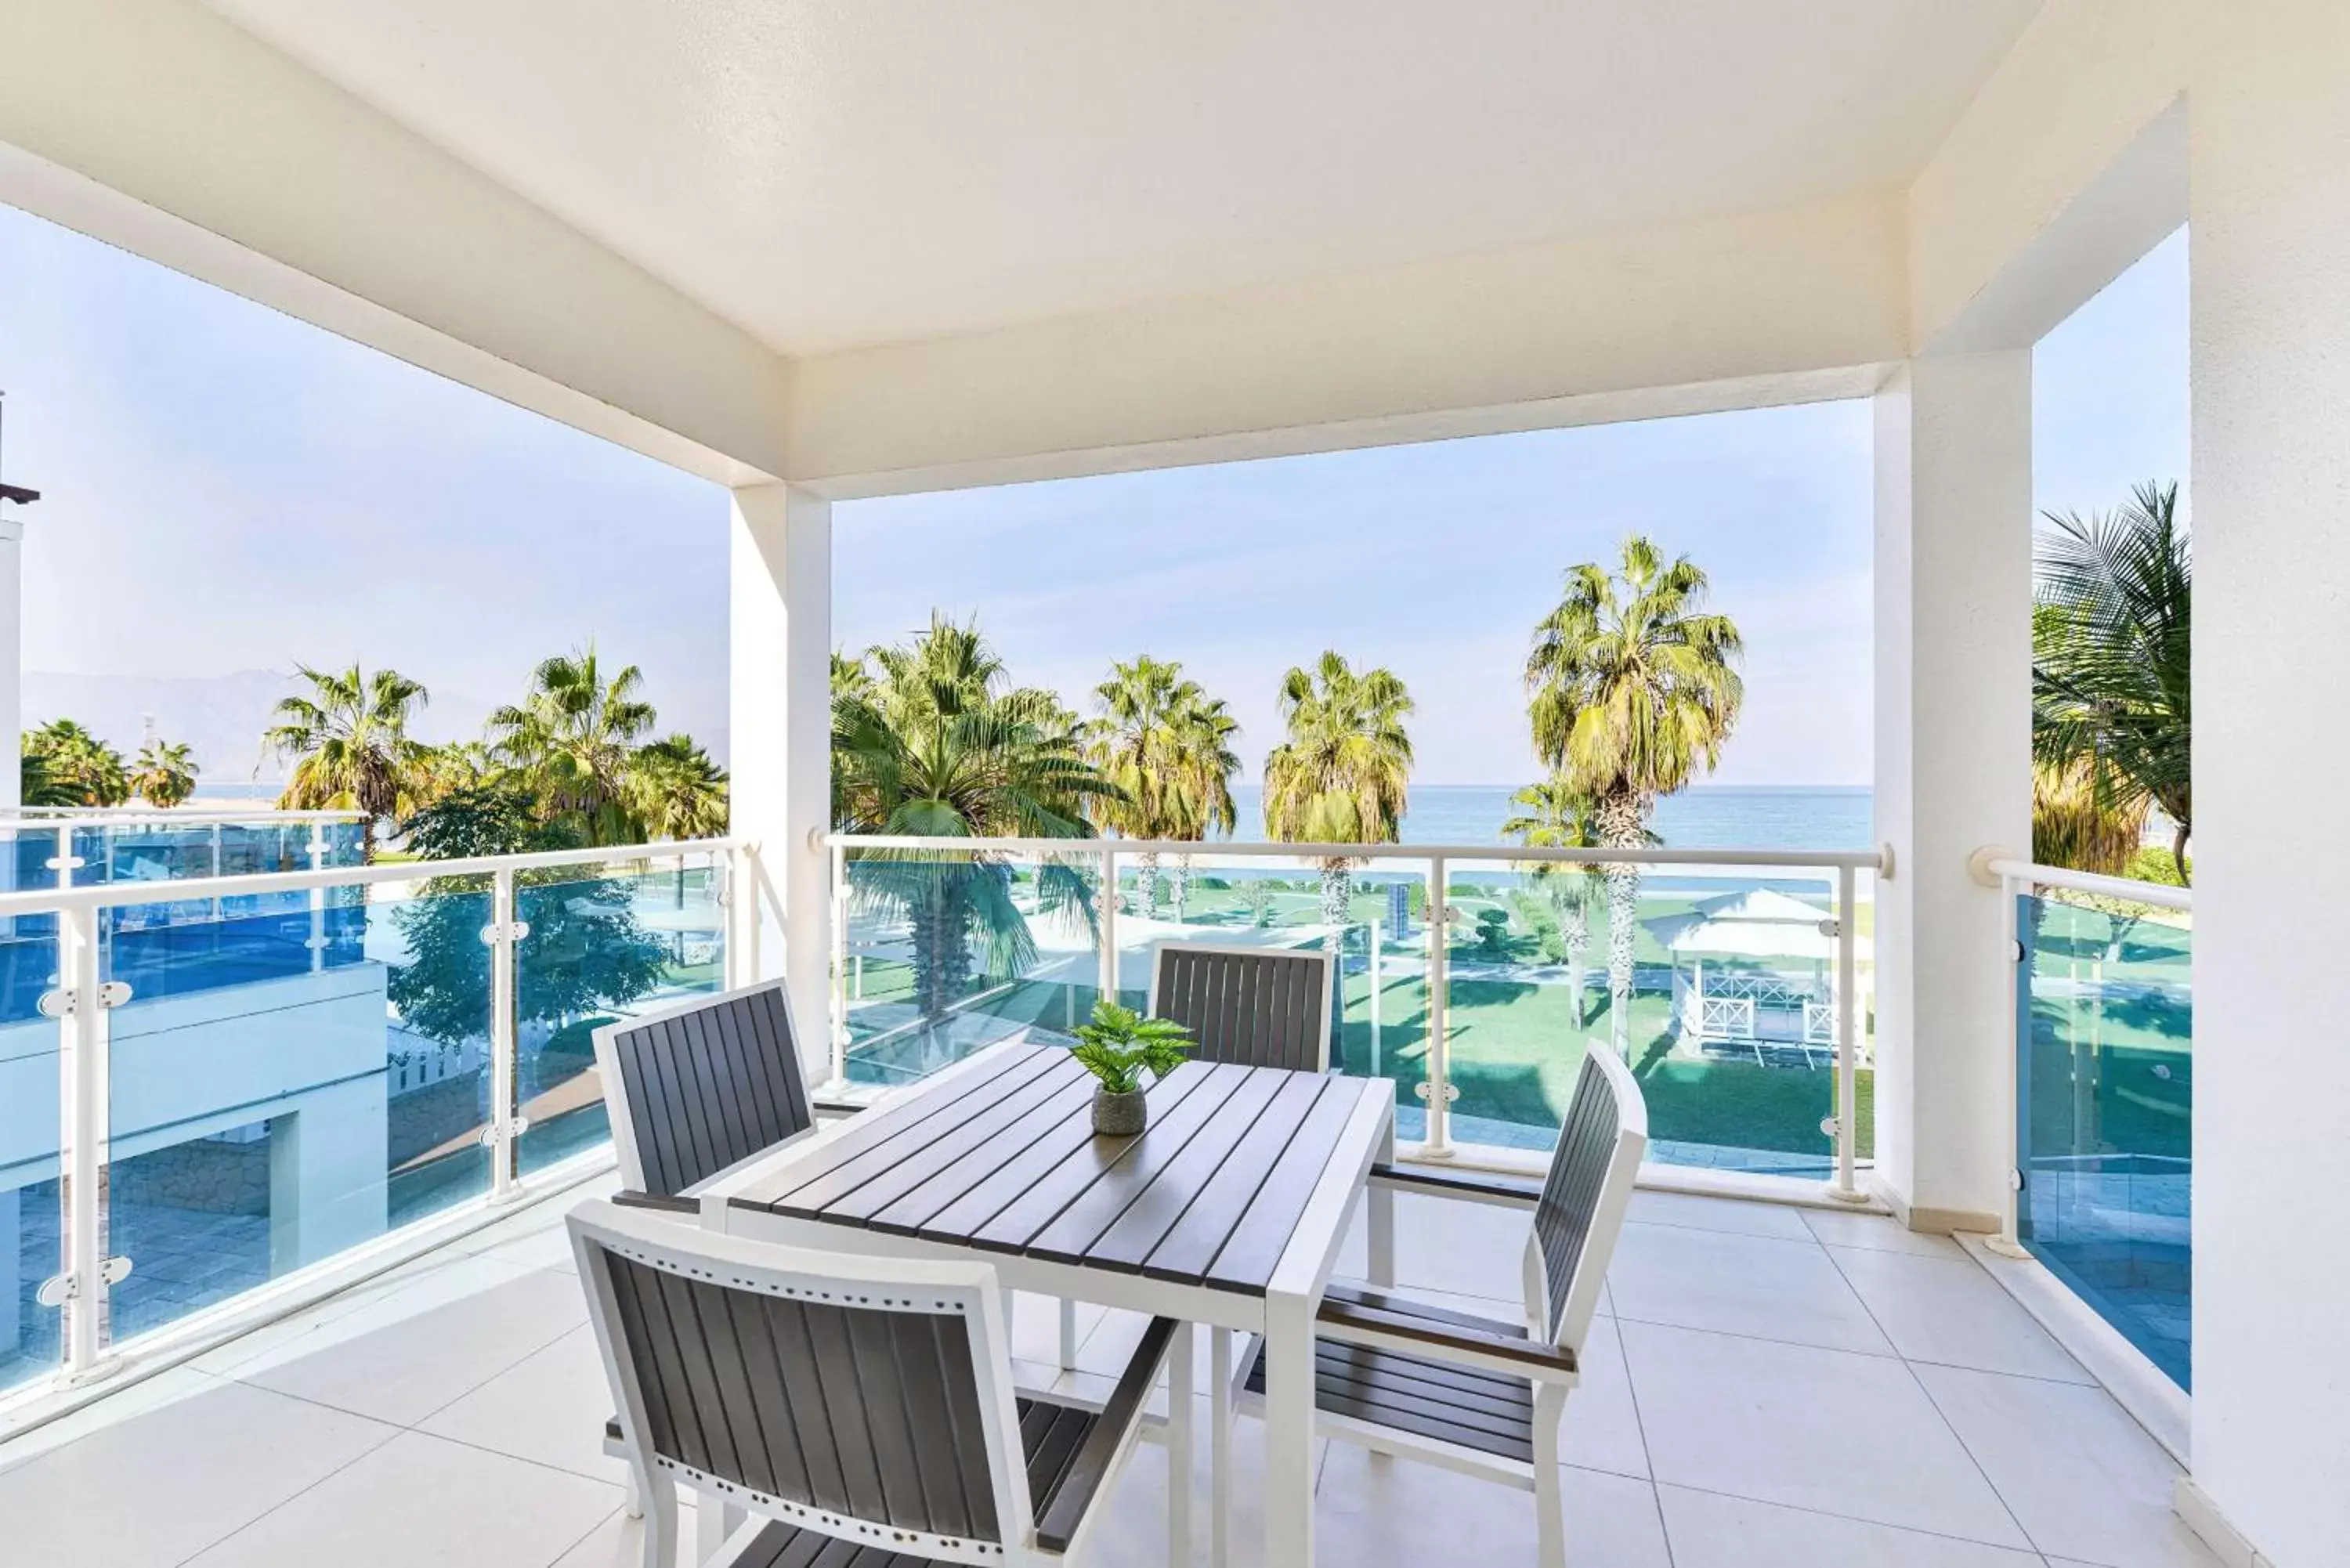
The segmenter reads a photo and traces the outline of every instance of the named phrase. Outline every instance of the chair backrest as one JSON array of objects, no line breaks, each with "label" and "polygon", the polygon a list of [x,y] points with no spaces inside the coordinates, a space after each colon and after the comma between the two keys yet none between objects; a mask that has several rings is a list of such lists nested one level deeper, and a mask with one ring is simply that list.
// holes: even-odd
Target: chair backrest
[{"label": "chair backrest", "polygon": [[735,1502],[809,1530],[917,1558],[999,1563],[1021,1561],[1033,1525],[998,1282],[987,1263],[826,1254],[731,1237],[602,1201],[575,1207],[567,1221],[627,1449],[644,1478],[741,1489]]},{"label": "chair backrest", "polygon": [[593,1035],[624,1187],[661,1198],[676,1198],[729,1168],[813,1130],[815,1118],[783,981],[775,981],[695,999],[678,1006],[601,1027]]},{"label": "chair backrest", "polygon": [[1647,1140],[1645,1098],[1627,1065],[1602,1042],[1588,1045],[1535,1211],[1530,1261],[1541,1300],[1528,1302],[1546,1339],[1563,1346],[1580,1349],[1589,1327],[1632,1192]]},{"label": "chair backrest", "polygon": [[1327,1070],[1335,964],[1323,950],[1168,942],[1155,950],[1151,988],[1151,1014],[1180,1023],[1193,1033],[1198,1060],[1317,1072]]}]

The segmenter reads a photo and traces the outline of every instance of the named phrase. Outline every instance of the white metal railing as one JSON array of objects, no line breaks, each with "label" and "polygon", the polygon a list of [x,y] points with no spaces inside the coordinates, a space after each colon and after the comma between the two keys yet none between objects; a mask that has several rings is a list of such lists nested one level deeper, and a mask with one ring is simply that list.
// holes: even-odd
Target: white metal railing
[{"label": "white metal railing", "polygon": [[[1970,858],[1970,871],[1979,883],[1998,888],[2001,892],[2003,945],[2012,961],[2004,965],[2008,1018],[2021,1022],[2020,968],[2025,957],[2018,914],[2021,898],[2044,891],[2066,891],[2182,912],[2192,912],[2191,888],[2090,873],[2033,862],[1998,846],[1985,846]],[[1988,1244],[2004,1255],[2028,1256],[2020,1238],[2022,1150],[2013,1149],[2018,1163],[2011,1167],[2002,1205],[2001,1233]],[[2006,1127],[2012,1141],[2022,1120],[2022,1041],[2008,1053],[2008,1069],[2004,1075],[2007,1103]]]},{"label": "white metal railing", "polygon": [[[208,840],[210,877],[224,876],[232,846],[227,836],[233,831],[304,830],[304,854],[310,869],[326,869],[337,850],[332,830],[358,826],[364,819],[359,812],[329,810],[280,811],[274,808],[139,807],[101,808],[28,806],[0,809],[0,843],[53,838],[53,853],[40,861],[58,888],[93,880],[111,880],[118,847],[128,838],[134,847],[151,836],[201,834]],[[99,839],[98,860],[106,872],[97,878],[82,874],[90,863],[76,841],[93,836]],[[6,869],[10,878],[23,873],[23,865],[11,863]],[[168,876],[154,880],[186,882]]]},{"label": "white metal railing", "polygon": [[[288,894],[309,894],[314,968],[329,894],[359,887],[398,898],[414,884],[447,877],[485,878],[492,918],[480,935],[490,953],[489,1063],[494,1091],[481,1142],[491,1150],[489,1191],[416,1226],[436,1231],[465,1210],[483,1211],[556,1179],[548,1173],[526,1179],[518,1167],[519,1140],[527,1125],[516,1104],[518,1039],[515,1009],[517,949],[529,929],[515,918],[517,877],[536,870],[652,866],[706,857],[716,874],[724,937],[723,981],[730,989],[760,975],[757,847],[738,839],[710,839],[155,882],[96,884],[0,893],[0,922],[44,915],[56,918],[57,980],[40,998],[39,1013],[57,1022],[60,1116],[56,1165],[61,1186],[60,1270],[40,1288],[40,1302],[63,1309],[59,1365],[53,1380],[0,1391],[0,1407],[15,1407],[57,1387],[92,1381],[118,1369],[123,1354],[104,1336],[109,1291],[130,1273],[130,1262],[108,1255],[105,1208],[111,1121],[110,1014],[134,998],[129,986],[105,972],[102,915],[149,905]],[[336,1286],[320,1284],[365,1254],[399,1247],[408,1231],[394,1230],[140,1337],[141,1355],[213,1334],[264,1296],[277,1310]]]},{"label": "white metal railing", "polygon": [[[1222,862],[1231,858],[1425,867],[1429,890],[1427,1081],[1414,1087],[1426,1105],[1426,1134],[1418,1154],[1433,1160],[1456,1158],[1450,1110],[1460,1091],[1451,1079],[1447,936],[1454,913],[1447,899],[1455,864],[1717,868],[1832,871],[1835,885],[1834,912],[1822,925],[1837,941],[1833,1000],[1837,1113],[1824,1126],[1835,1143],[1835,1173],[1827,1190],[1841,1201],[1863,1200],[1856,1179],[1858,1117],[1853,1112],[1857,1086],[1855,1036],[1856,876],[1861,870],[1888,876],[1889,859],[1882,850],[1541,848],[1494,845],[1371,845],[1007,837],[964,838],[838,833],[822,836],[832,860],[832,978],[829,1030],[834,1083],[846,1084],[849,1044],[847,934],[849,894],[847,857],[853,852],[898,852],[910,857],[984,855],[1092,862],[1103,888],[1116,889],[1120,860],[1149,855]],[[1097,900],[1099,987],[1106,995],[1118,990],[1118,903],[1114,895]]]}]

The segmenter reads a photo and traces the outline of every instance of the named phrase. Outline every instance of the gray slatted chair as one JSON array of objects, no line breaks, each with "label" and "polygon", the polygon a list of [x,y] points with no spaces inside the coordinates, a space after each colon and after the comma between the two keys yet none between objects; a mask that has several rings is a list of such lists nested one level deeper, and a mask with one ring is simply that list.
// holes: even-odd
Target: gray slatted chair
[{"label": "gray slatted chair", "polygon": [[[1144,1405],[1181,1331],[1173,1319],[1153,1319],[1103,1408],[1015,1397],[996,1272],[987,1263],[840,1255],[783,1248],[679,1225],[654,1213],[592,1200],[573,1210],[567,1222],[604,1364],[621,1412],[622,1449],[646,1507],[647,1568],[669,1568],[677,1559],[680,1483],[697,1489],[700,1515],[741,1515],[703,1568],[910,1568],[924,1563],[1058,1564],[1082,1547],[1145,1420]],[[1188,1424],[1178,1430],[1174,1452],[1187,1464]]]},{"label": "gray slatted chair", "polygon": [[1199,1060],[1320,1072],[1328,1067],[1335,965],[1323,950],[1169,942],[1154,950],[1150,993],[1152,1015],[1181,1023],[1193,1033]]},{"label": "gray slatted chair", "polygon": [[810,1134],[816,1127],[817,1107],[808,1092],[784,981],[773,980],[599,1027],[592,1038],[608,1109],[626,1202],[691,1212],[693,1190],[719,1174]]},{"label": "gray slatted chair", "polygon": [[[598,1028],[592,1037],[622,1181],[617,1203],[691,1217],[698,1209],[693,1189],[731,1168],[812,1134],[819,1108],[808,1091],[784,981],[777,980],[710,995]],[[624,1458],[621,1425],[616,1417],[604,1428],[605,1451]],[[636,1515],[641,1500],[632,1493],[628,1511]]]},{"label": "gray slatted chair", "polygon": [[[1377,1168],[1372,1179],[1398,1189],[1533,1210],[1524,1262],[1525,1321],[1509,1324],[1425,1304],[1386,1291],[1332,1285],[1320,1309],[1316,1369],[1317,1427],[1325,1437],[1503,1481],[1536,1495],[1541,1568],[1565,1568],[1565,1537],[1557,1430],[1647,1143],[1645,1101],[1627,1067],[1603,1046],[1587,1053],[1543,1187],[1530,1188]],[[1243,1359],[1234,1398],[1261,1410],[1264,1384],[1263,1343]]]},{"label": "gray slatted chair", "polygon": [[[1200,1060],[1319,1073],[1328,1070],[1336,964],[1324,950],[1166,941],[1153,951],[1149,997],[1151,1015],[1176,1021],[1191,1032]],[[1211,1334],[1211,1392],[1214,1396],[1211,1432],[1216,1501],[1212,1511],[1213,1555],[1220,1568],[1228,1547],[1228,1497],[1232,1469],[1230,1388],[1235,1332],[1219,1326]],[[1073,1321],[1064,1304],[1064,1365],[1072,1360]]]}]

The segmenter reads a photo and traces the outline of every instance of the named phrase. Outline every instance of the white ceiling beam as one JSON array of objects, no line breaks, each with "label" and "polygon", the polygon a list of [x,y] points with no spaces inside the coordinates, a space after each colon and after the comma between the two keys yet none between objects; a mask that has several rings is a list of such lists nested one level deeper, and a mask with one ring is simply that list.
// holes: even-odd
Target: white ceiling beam
[{"label": "white ceiling beam", "polygon": [[2026,347],[2186,218],[2186,124],[2175,108],[2214,9],[2189,0],[2067,0],[2044,6],[1984,85],[1908,192],[1911,336],[1918,353]]},{"label": "white ceiling beam", "polygon": [[1166,302],[1108,314],[797,361],[788,457],[792,478],[836,497],[1331,449],[1868,392],[1877,365],[1903,358],[1907,341],[1899,200],[1887,196],[1631,232],[1527,249]]}]

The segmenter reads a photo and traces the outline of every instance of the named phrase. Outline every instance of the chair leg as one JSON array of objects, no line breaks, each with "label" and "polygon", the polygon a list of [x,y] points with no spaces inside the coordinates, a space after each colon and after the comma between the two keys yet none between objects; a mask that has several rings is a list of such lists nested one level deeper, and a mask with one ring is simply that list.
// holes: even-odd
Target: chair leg
[{"label": "chair leg", "polygon": [[1553,1384],[1537,1386],[1534,1406],[1534,1441],[1539,1568],[1566,1568],[1559,1426],[1567,1391]]},{"label": "chair leg", "polygon": [[654,1476],[640,1496],[645,1520],[642,1534],[642,1568],[676,1568],[680,1532],[679,1506],[676,1485],[664,1474]]},{"label": "chair leg", "polygon": [[631,1519],[642,1519],[645,1515],[645,1503],[643,1491],[637,1474],[631,1469],[627,1480],[623,1512],[625,1517]]},{"label": "chair leg", "polygon": [[1076,1304],[1073,1298],[1064,1298],[1059,1301],[1059,1366],[1064,1372],[1076,1367],[1077,1346]]},{"label": "chair leg", "polygon": [[1227,1568],[1230,1553],[1231,1455],[1233,1423],[1232,1397],[1234,1332],[1227,1327],[1211,1330],[1210,1373],[1211,1384],[1211,1489],[1210,1520],[1211,1568]]}]

